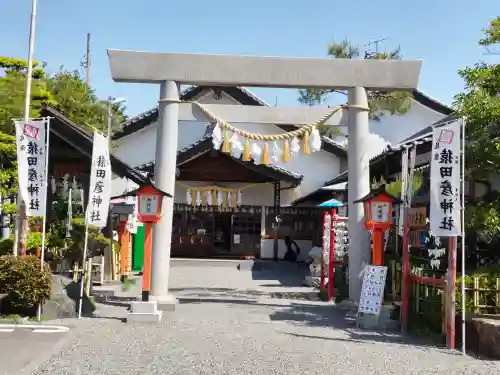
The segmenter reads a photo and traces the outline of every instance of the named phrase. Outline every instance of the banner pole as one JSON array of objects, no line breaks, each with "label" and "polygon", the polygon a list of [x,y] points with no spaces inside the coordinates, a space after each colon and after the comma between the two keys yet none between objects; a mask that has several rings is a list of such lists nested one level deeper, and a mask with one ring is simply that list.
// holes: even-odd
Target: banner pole
[{"label": "banner pole", "polygon": [[[46,128],[46,137],[45,160],[45,168],[43,182],[42,182],[45,187],[45,193],[43,197],[42,196],[44,210],[45,210],[43,219],[42,230],[42,239],[40,259],[41,272],[44,268],[44,260],[46,241],[47,210],[47,204],[48,182],[48,174],[50,139],[50,118],[45,118]],[[41,321],[42,306],[39,302],[37,310],[37,320]]]},{"label": "banner pole", "polygon": [[[29,121],[30,114],[31,90],[33,66],[34,54],[34,47],[36,23],[37,0],[32,0],[31,20],[30,25],[29,42],[29,46],[26,81],[26,90],[24,108],[24,124]],[[23,206],[22,197],[19,190],[16,205],[16,223],[14,233],[13,255],[18,257],[19,253],[25,254],[26,250],[26,244],[25,240],[26,232],[25,224],[26,216],[26,212],[25,203]]]},{"label": "banner pole", "polygon": [[462,120],[462,131],[461,146],[462,150],[461,161],[462,176],[461,197],[462,204],[461,215],[461,227],[462,231],[461,246],[461,298],[462,312],[461,310],[462,318],[462,354],[466,356],[466,296],[465,281],[466,269],[465,265],[466,261],[465,234],[465,132],[466,120],[464,117]]},{"label": "banner pole", "polygon": [[[84,281],[86,274],[86,269],[85,264],[87,252],[88,242],[88,235],[89,233],[87,221],[87,217],[86,218],[84,243],[82,261],[82,270],[80,284],[80,291],[78,309],[78,319],[80,319],[82,314],[83,297],[84,293]],[[86,216],[87,216],[87,211],[86,213],[85,217]]]}]

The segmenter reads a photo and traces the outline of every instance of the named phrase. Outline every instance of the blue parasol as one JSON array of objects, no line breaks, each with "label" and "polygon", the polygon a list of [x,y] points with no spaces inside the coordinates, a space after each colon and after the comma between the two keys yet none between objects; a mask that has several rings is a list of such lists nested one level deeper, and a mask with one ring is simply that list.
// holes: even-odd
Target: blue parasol
[{"label": "blue parasol", "polygon": [[338,200],[334,199],[330,199],[318,205],[318,207],[340,207],[344,206],[344,203]]}]

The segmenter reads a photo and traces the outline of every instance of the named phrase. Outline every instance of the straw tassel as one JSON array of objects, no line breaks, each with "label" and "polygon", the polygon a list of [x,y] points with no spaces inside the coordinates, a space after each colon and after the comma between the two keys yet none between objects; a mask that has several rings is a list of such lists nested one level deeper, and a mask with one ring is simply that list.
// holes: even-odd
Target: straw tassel
[{"label": "straw tassel", "polygon": [[263,151],[262,155],[261,164],[265,164],[263,165],[269,164],[270,160],[270,158],[269,145],[266,143],[264,143]]},{"label": "straw tassel", "polygon": [[284,143],[282,158],[282,162],[286,163],[287,162],[290,160],[290,149],[288,140],[285,140]]},{"label": "straw tassel", "polygon": [[231,149],[229,132],[226,130],[224,133],[224,140],[222,148],[222,152],[226,153],[230,153]]},{"label": "straw tassel", "polygon": [[243,153],[242,160],[245,161],[250,161],[251,159],[251,146],[250,142],[246,137],[245,141]]},{"label": "straw tassel", "polygon": [[303,136],[303,153],[308,155],[311,154],[310,141],[309,137],[309,133],[310,132],[306,131]]}]

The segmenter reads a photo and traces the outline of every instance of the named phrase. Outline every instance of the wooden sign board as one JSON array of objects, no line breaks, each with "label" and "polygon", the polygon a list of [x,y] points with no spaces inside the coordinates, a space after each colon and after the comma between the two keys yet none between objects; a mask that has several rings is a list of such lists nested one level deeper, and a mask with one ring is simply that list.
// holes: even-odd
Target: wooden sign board
[{"label": "wooden sign board", "polygon": [[427,213],[426,207],[416,207],[414,208],[410,208],[409,211],[409,226],[412,227],[425,227],[426,225]]}]

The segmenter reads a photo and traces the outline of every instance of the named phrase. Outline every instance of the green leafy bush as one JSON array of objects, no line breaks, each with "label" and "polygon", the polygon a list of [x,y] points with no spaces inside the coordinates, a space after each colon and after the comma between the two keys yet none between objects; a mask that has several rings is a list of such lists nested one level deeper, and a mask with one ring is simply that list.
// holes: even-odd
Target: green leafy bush
[{"label": "green leafy bush", "polygon": [[[69,242],[68,250],[65,257],[74,261],[81,261],[85,238],[85,225],[84,218],[74,218],[72,222],[73,229],[71,233],[71,238]],[[100,228],[89,226],[87,256],[90,257],[101,255],[103,254],[105,248],[109,247],[109,238],[100,233]],[[113,249],[119,249],[118,241],[113,241]]]},{"label": "green leafy bush", "polygon": [[32,309],[39,303],[43,303],[50,298],[52,282],[51,272],[46,268],[42,270],[40,266],[40,260],[34,256],[27,256],[15,257],[11,255],[0,256],[0,293],[7,294],[6,300],[2,301],[2,305],[6,302],[8,306],[15,310],[19,311]]},{"label": "green leafy bush", "polygon": [[33,251],[42,247],[42,233],[40,232],[28,232],[27,236],[26,249],[29,251]]},{"label": "green leafy bush", "polygon": [[14,242],[12,237],[6,237],[8,238],[4,238],[0,239],[0,256],[12,254],[13,246],[13,244]]}]

